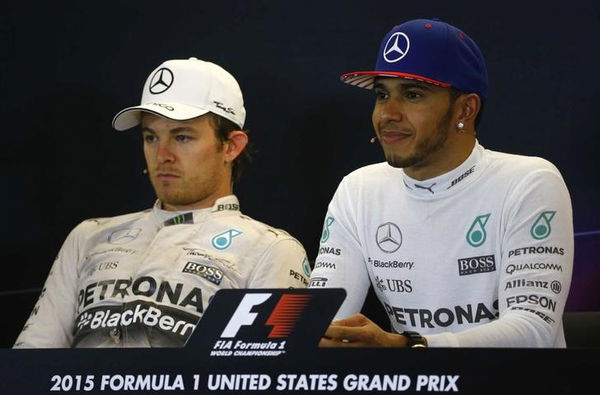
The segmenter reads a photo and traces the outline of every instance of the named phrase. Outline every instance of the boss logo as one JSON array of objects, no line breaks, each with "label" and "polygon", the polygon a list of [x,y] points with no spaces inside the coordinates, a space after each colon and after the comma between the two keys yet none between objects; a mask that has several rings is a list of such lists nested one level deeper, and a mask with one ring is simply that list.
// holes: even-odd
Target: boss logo
[{"label": "boss logo", "polygon": [[482,273],[491,272],[496,270],[495,260],[494,255],[486,255],[488,256],[483,256],[464,258],[458,259],[458,267],[460,276]]},{"label": "boss logo", "polygon": [[187,262],[183,270],[184,273],[189,273],[197,275],[211,282],[216,285],[220,285],[223,278],[223,271],[217,268],[198,263],[192,262]]}]

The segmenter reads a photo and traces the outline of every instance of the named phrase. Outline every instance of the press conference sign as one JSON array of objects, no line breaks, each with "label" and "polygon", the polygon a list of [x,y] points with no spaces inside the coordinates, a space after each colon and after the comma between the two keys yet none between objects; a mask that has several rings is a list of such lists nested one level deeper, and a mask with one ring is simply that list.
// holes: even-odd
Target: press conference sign
[{"label": "press conference sign", "polygon": [[252,290],[220,290],[207,309],[186,347],[204,347],[211,357],[277,357],[299,348],[317,347],[319,340],[334,316],[345,297],[345,291],[341,289],[316,290],[306,289],[256,289]]}]

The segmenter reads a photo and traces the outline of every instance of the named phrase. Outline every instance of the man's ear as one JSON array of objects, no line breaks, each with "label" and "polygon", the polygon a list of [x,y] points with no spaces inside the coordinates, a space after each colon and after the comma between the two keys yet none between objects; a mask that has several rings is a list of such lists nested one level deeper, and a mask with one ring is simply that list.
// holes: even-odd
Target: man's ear
[{"label": "man's ear", "polygon": [[224,151],[225,157],[226,162],[233,162],[239,155],[244,149],[248,143],[248,138],[247,134],[243,131],[239,130],[229,132],[228,140],[224,142],[225,147]]},{"label": "man's ear", "polygon": [[462,95],[457,99],[458,111],[458,120],[464,124],[473,127],[476,118],[481,108],[481,100],[477,94],[472,93],[470,94]]}]

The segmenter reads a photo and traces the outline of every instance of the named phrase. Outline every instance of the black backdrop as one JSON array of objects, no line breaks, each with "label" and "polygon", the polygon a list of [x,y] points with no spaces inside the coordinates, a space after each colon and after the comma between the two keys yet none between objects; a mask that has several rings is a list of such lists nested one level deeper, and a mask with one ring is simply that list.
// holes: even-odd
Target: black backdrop
[{"label": "black backdrop", "polygon": [[315,258],[326,206],[341,178],[352,169],[383,159],[379,146],[370,144],[372,94],[338,82],[339,73],[372,68],[381,37],[395,24],[418,17],[438,17],[463,29],[477,41],[487,60],[490,77],[490,95],[479,133],[480,142],[489,149],[546,157],[560,168],[571,192],[575,212],[576,248],[575,278],[568,306],[569,310],[600,310],[598,257],[600,216],[598,120],[597,102],[599,60],[600,4],[592,0],[554,3],[518,1],[489,2],[469,1],[385,1],[381,0],[291,1],[259,0],[220,1],[99,1],[21,2],[4,0],[0,12],[0,59],[1,201],[4,213],[0,255],[3,273],[0,297],[3,318],[0,346],[11,346],[33,305],[54,257],[70,229],[85,218],[117,215],[150,207],[155,197],[142,172],[144,165],[139,134],[111,131],[111,118],[121,108],[138,103],[143,83],[149,72],[165,59],[194,56],[221,64],[237,78],[244,92],[251,138],[257,150],[254,163],[235,187],[244,211],[252,217],[289,231],[303,243],[311,259]]}]

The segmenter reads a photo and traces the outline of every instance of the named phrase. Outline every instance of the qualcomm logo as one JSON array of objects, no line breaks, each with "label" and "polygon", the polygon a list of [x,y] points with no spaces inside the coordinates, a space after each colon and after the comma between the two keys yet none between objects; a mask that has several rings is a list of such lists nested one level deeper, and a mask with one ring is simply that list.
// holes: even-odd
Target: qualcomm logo
[{"label": "qualcomm logo", "polygon": [[400,60],[405,57],[408,53],[410,46],[410,41],[407,35],[401,32],[396,32],[390,36],[384,47],[383,54],[384,59],[389,63],[394,63]]},{"label": "qualcomm logo", "polygon": [[234,229],[230,229],[217,235],[212,238],[211,243],[214,248],[220,250],[224,250],[230,247],[232,242],[233,238],[242,234],[243,232]]},{"label": "qualcomm logo", "polygon": [[541,213],[532,226],[530,230],[530,233],[533,238],[537,240],[541,240],[546,238],[550,235],[551,231],[551,226],[550,224],[556,213],[556,211],[545,211]]},{"label": "qualcomm logo", "polygon": [[486,232],[485,227],[491,214],[490,213],[482,215],[476,217],[469,229],[466,236],[466,239],[469,244],[474,247],[478,247],[482,245],[485,241],[487,236]]},{"label": "qualcomm logo", "polygon": [[398,226],[393,223],[389,222],[383,224],[378,227],[376,234],[376,242],[379,248],[384,252],[388,253],[392,253],[398,250],[402,243],[402,234]]}]

